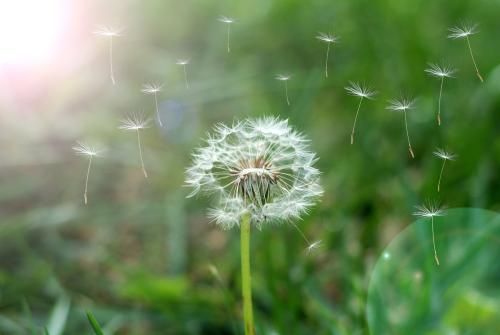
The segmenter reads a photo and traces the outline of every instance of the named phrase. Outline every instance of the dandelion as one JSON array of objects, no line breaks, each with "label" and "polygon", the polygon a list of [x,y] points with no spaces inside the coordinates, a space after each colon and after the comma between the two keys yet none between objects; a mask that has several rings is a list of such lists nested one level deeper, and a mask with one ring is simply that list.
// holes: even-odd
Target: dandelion
[{"label": "dandelion", "polygon": [[352,128],[351,137],[351,145],[353,144],[356,124],[357,119],[361,106],[363,99],[373,99],[374,95],[378,94],[376,93],[378,92],[373,91],[369,88],[358,83],[350,82],[350,86],[344,88],[348,91],[349,94],[357,97],[360,98],[357,110],[355,116],[354,123]]},{"label": "dandelion", "polygon": [[433,154],[437,157],[443,160],[443,161],[438,182],[437,186],[437,190],[439,193],[440,189],[440,186],[443,173],[446,161],[453,161],[458,157],[454,154],[450,152],[448,152],[443,149],[438,148],[436,150]]},{"label": "dandelion", "polygon": [[437,119],[438,125],[441,125],[441,120],[440,116],[441,110],[441,102],[442,92],[444,80],[446,78],[454,78],[453,75],[456,71],[456,69],[451,68],[444,65],[442,66],[436,65],[438,64],[429,63],[429,68],[425,69],[425,73],[426,72],[430,75],[435,77],[440,78],[440,87],[438,103],[438,108]]},{"label": "dandelion", "polygon": [[193,189],[189,196],[203,193],[215,195],[215,207],[209,211],[210,218],[222,228],[227,229],[239,226],[241,235],[242,285],[245,334],[254,334],[250,278],[250,247],[249,243],[251,226],[260,228],[263,223],[278,222],[290,222],[298,219],[315,203],[322,193],[319,183],[319,171],[313,166],[317,159],[314,153],[309,151],[308,142],[301,134],[295,131],[288,125],[288,121],[270,117],[252,120],[248,119],[244,121],[235,123],[231,126],[219,125],[215,127],[215,134],[209,136],[204,147],[200,148],[194,153],[192,166],[187,169],[186,185]]},{"label": "dandelion", "polygon": [[121,125],[117,128],[124,130],[132,131],[136,131],[137,135],[139,154],[141,164],[143,173],[145,178],[149,177],[148,176],[145,167],[142,155],[142,152],[140,136],[140,129],[144,129],[149,128],[149,119],[145,118],[142,114],[138,113],[133,113],[121,121]]},{"label": "dandelion", "polygon": [[316,38],[321,41],[327,43],[327,47],[325,63],[325,76],[328,77],[328,64],[330,45],[332,43],[338,43],[339,39],[339,37],[334,35],[321,32],[320,31],[316,37]]},{"label": "dandelion", "polygon": [[429,202],[427,205],[416,206],[416,210],[413,215],[424,218],[431,218],[432,239],[433,243],[434,253],[434,257],[437,265],[440,266],[439,259],[437,253],[435,241],[434,224],[434,217],[443,216],[445,215],[443,211],[438,204],[433,204]]},{"label": "dandelion", "polygon": [[468,25],[462,22],[462,25],[454,27],[449,29],[450,33],[447,38],[456,39],[460,39],[465,38],[467,43],[470,55],[474,66],[476,71],[476,73],[481,82],[483,82],[483,79],[480,73],[473,54],[469,38],[469,36],[473,35],[477,33],[476,29],[477,25]]},{"label": "dandelion", "polygon": [[88,186],[88,182],[90,174],[91,166],[93,157],[97,157],[100,155],[103,150],[99,148],[95,147],[83,142],[77,142],[77,145],[72,148],[75,152],[78,155],[83,156],[87,156],[89,160],[86,176],[85,183],[84,196],[84,200],[85,206],[88,202],[87,194]]},{"label": "dandelion", "polygon": [[403,112],[404,116],[404,120],[406,132],[408,143],[408,148],[412,158],[415,158],[411,145],[407,122],[407,111],[413,109],[414,107],[414,100],[412,100],[405,98],[400,98],[399,100],[395,99],[389,101],[389,105],[386,108],[386,109],[395,111],[399,112]]},{"label": "dandelion", "polygon": [[226,24],[227,28],[227,52],[230,53],[230,28],[231,24],[235,22],[235,19],[233,18],[221,15],[221,16],[218,17],[218,21],[223,23]]},{"label": "dandelion", "polygon": [[109,39],[109,58],[110,74],[110,78],[112,82],[113,86],[116,82],[114,77],[113,62],[113,37],[117,37],[122,36],[121,33],[124,30],[121,28],[117,28],[110,26],[100,25],[96,27],[98,28],[94,31],[94,34],[105,37]]},{"label": "dandelion", "polygon": [[288,87],[287,83],[291,78],[291,76],[287,74],[286,75],[282,74],[278,74],[275,78],[276,80],[283,81],[285,86],[285,91],[286,101],[289,106],[290,104],[288,93]]},{"label": "dandelion", "polygon": [[187,89],[189,89],[189,85],[187,75],[187,71],[186,67],[190,62],[190,60],[186,59],[178,59],[176,63],[177,65],[181,65],[183,68],[185,83]]},{"label": "dandelion", "polygon": [[161,91],[162,89],[162,85],[158,84],[154,84],[146,83],[148,84],[143,84],[143,88],[140,90],[145,94],[150,94],[154,95],[155,104],[156,108],[156,113],[158,121],[160,125],[160,127],[164,127],[163,126],[159,112],[157,96],[157,93]]}]

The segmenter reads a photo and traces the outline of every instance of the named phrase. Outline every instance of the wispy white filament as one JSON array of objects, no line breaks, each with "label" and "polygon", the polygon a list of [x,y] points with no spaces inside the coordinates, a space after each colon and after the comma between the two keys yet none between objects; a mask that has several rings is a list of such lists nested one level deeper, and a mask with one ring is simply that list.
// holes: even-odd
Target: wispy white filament
[{"label": "wispy white filament", "polygon": [[360,99],[356,112],[352,129],[351,134],[351,145],[353,144],[354,140],[355,129],[359,111],[360,111],[361,105],[364,98],[369,99],[373,99],[373,96],[378,93],[374,91],[373,91],[369,88],[358,83],[352,82],[350,82],[350,86],[344,88],[348,91],[350,95],[358,97]]},{"label": "wispy white filament", "polygon": [[437,148],[434,152],[433,154],[437,157],[439,158],[443,161],[438,181],[437,187],[437,191],[440,192],[440,186],[444,169],[446,161],[453,161],[456,159],[457,155],[454,154],[443,149]]},{"label": "wispy white filament", "polygon": [[288,93],[288,87],[287,83],[291,78],[291,76],[290,75],[278,74],[275,78],[276,80],[283,81],[285,86],[285,93],[287,105],[291,105],[290,104]]},{"label": "wispy white filament", "polygon": [[142,151],[141,144],[140,134],[139,130],[142,129],[149,128],[149,119],[145,118],[141,113],[135,113],[130,115],[121,121],[121,125],[117,128],[124,130],[132,131],[136,131],[137,135],[139,155],[140,160],[143,174],[146,179],[148,177],[142,155]]},{"label": "wispy white filament", "polygon": [[144,84],[142,89],[141,91],[145,94],[149,94],[154,95],[154,98],[156,110],[156,114],[160,127],[164,127],[163,126],[159,112],[157,96],[157,93],[161,91],[162,87],[162,85],[158,84],[153,84],[147,83],[149,84]]},{"label": "wispy white filament", "polygon": [[328,64],[329,56],[330,44],[332,43],[336,44],[339,40],[339,37],[334,35],[321,32],[320,31],[316,37],[316,38],[321,41],[327,43],[327,47],[325,61],[325,77],[328,77]]},{"label": "wispy white filament", "polygon": [[100,155],[100,154],[103,150],[99,148],[94,147],[86,143],[82,142],[77,142],[77,145],[72,148],[75,152],[78,155],[83,156],[87,156],[89,159],[86,176],[85,183],[84,196],[84,200],[85,206],[88,202],[87,192],[88,188],[88,182],[90,174],[91,166],[92,162],[92,158]]},{"label": "wispy white filament", "polygon": [[230,28],[231,24],[235,22],[235,19],[233,18],[221,15],[220,17],[219,15],[218,21],[223,23],[226,24],[227,28],[227,52],[230,53]]},{"label": "wispy white filament", "polygon": [[113,64],[113,37],[117,37],[121,36],[122,28],[116,28],[111,26],[99,25],[95,31],[94,30],[94,34],[106,37],[109,39],[109,58],[110,74],[110,78],[114,86],[116,83],[114,75]]},{"label": "wispy white filament", "polygon": [[432,239],[434,251],[434,257],[437,265],[439,266],[440,264],[437,252],[435,240],[434,225],[434,217],[441,216],[445,215],[442,209],[436,204],[430,203],[426,205],[416,206],[416,210],[413,214],[416,216],[424,218],[431,218]]},{"label": "wispy white filament", "polygon": [[456,70],[445,65],[440,66],[436,64],[430,63],[428,68],[424,70],[430,75],[440,79],[440,88],[438,102],[438,106],[437,119],[438,125],[441,125],[441,120],[440,116],[441,112],[441,102],[444,79],[445,78],[453,78],[453,74],[457,71]]},{"label": "wispy white filament", "polygon": [[456,39],[460,39],[465,38],[467,43],[470,55],[477,75],[481,82],[483,82],[483,79],[481,75],[475,60],[471,46],[470,42],[469,37],[477,33],[476,29],[477,25],[468,25],[464,23],[459,26],[454,27],[449,29],[450,33],[447,38]]},{"label": "wispy white filament", "polygon": [[187,72],[186,66],[188,65],[190,61],[187,59],[181,59],[177,60],[176,64],[182,66],[183,68],[185,83],[187,89],[189,89],[189,86]]},{"label": "wispy white filament", "polygon": [[399,112],[403,112],[404,116],[404,121],[407,138],[408,144],[408,148],[412,158],[415,158],[412,148],[408,129],[407,118],[407,111],[413,109],[414,107],[414,100],[409,99],[405,98],[390,100],[389,105],[385,108],[390,110]]}]

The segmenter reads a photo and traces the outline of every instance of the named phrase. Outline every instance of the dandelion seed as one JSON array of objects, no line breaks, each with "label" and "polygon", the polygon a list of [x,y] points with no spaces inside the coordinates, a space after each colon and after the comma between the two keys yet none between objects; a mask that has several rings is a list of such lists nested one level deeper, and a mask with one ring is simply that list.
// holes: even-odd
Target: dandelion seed
[{"label": "dandelion seed", "polygon": [[287,83],[291,78],[291,76],[287,74],[286,75],[282,74],[278,74],[275,78],[276,80],[283,81],[285,86],[285,93],[287,105],[291,105],[290,104],[288,93],[288,87]]},{"label": "dandelion seed", "polygon": [[161,91],[162,89],[162,85],[158,84],[154,84],[148,83],[147,84],[143,84],[143,88],[140,90],[145,94],[149,94],[154,95],[155,104],[156,108],[156,113],[157,117],[160,127],[164,127],[163,126],[159,112],[157,96],[157,93]]},{"label": "dandelion seed", "polygon": [[454,39],[460,39],[465,38],[467,43],[470,55],[474,66],[476,71],[476,73],[481,82],[483,82],[483,79],[481,75],[475,60],[472,50],[470,42],[469,37],[477,33],[476,29],[477,25],[469,25],[462,23],[461,25],[449,29],[450,33],[447,38]]},{"label": "dandelion seed", "polygon": [[344,88],[348,91],[350,95],[360,98],[353,125],[351,135],[351,145],[353,144],[354,140],[355,129],[357,120],[358,114],[360,110],[363,99],[373,99],[374,95],[378,94],[377,93],[376,91],[373,91],[369,88],[358,83],[352,82],[350,82],[350,86]]},{"label": "dandelion seed", "polygon": [[144,129],[149,128],[149,124],[150,120],[144,117],[142,113],[133,113],[121,121],[121,125],[117,128],[124,130],[132,131],[136,131],[137,135],[139,154],[141,164],[143,173],[146,179],[148,176],[145,167],[142,155],[142,152],[140,136],[140,129]]},{"label": "dandelion seed", "polygon": [[329,56],[330,44],[333,43],[335,44],[339,42],[339,37],[334,35],[321,32],[320,31],[316,37],[316,38],[321,41],[327,43],[327,48],[325,62],[325,76],[328,77],[328,64]]},{"label": "dandelion seed", "polygon": [[456,158],[458,156],[450,152],[448,152],[443,149],[438,148],[436,150],[433,154],[437,157],[443,160],[443,161],[438,182],[437,186],[437,190],[439,193],[440,189],[440,186],[443,173],[446,161],[454,161]]},{"label": "dandelion seed", "polygon": [[441,125],[441,120],[440,116],[441,112],[441,102],[442,94],[444,79],[447,78],[454,78],[453,75],[457,70],[446,66],[445,65],[441,66],[437,65],[438,64],[429,63],[429,68],[425,69],[425,73],[426,72],[430,75],[435,77],[440,78],[440,88],[438,102],[438,106],[437,119],[438,125]]},{"label": "dandelion seed", "polygon": [[186,66],[190,63],[190,60],[186,59],[178,59],[176,63],[177,65],[181,65],[183,68],[185,83],[187,89],[189,89],[189,85],[188,81],[187,72]]},{"label": "dandelion seed", "polygon": [[233,18],[221,15],[220,17],[219,15],[218,21],[223,23],[226,24],[227,28],[227,52],[230,53],[230,27],[235,21],[235,19]]},{"label": "dandelion seed", "polygon": [[307,254],[311,254],[314,251],[320,248],[322,241],[320,240],[318,240],[311,242],[310,241],[303,232],[295,223],[291,223],[292,226],[296,229],[307,244],[307,246],[306,250]]},{"label": "dandelion seed", "polygon": [[84,200],[85,206],[88,202],[87,194],[88,186],[88,182],[90,174],[91,166],[93,157],[97,157],[102,153],[103,149],[94,147],[86,143],[82,142],[77,142],[77,145],[72,148],[75,152],[78,155],[83,156],[87,156],[89,159],[85,182],[84,196]]},{"label": "dandelion seed", "polygon": [[434,252],[434,257],[437,265],[439,266],[440,264],[437,252],[435,240],[434,225],[434,217],[443,216],[445,215],[443,211],[438,204],[434,204],[429,202],[427,205],[416,206],[416,210],[413,215],[424,218],[430,218],[431,220],[432,233],[432,237]]},{"label": "dandelion seed", "polygon": [[409,99],[405,98],[400,98],[399,100],[395,99],[389,101],[389,105],[386,108],[386,109],[395,111],[399,112],[403,112],[404,116],[404,120],[406,132],[408,143],[408,148],[412,158],[415,158],[412,148],[408,129],[407,120],[407,111],[413,109],[414,107],[414,100]]},{"label": "dandelion seed", "polygon": [[113,62],[113,38],[122,36],[121,33],[123,30],[123,28],[116,28],[111,26],[99,25],[95,31],[94,30],[94,34],[105,37],[109,39],[109,58],[110,74],[110,78],[112,82],[113,86],[116,82],[114,77]]},{"label": "dandelion seed", "polygon": [[288,121],[269,117],[252,120],[248,119],[244,121],[235,123],[230,127],[220,124],[215,129],[215,134],[209,136],[204,147],[197,150],[193,155],[193,164],[187,169],[186,183],[193,191],[187,196],[193,196],[202,192],[215,195],[216,203],[209,215],[215,223],[225,229],[240,226],[241,241],[242,287],[244,324],[247,333],[252,335],[254,329],[251,294],[250,254],[250,233],[252,225],[258,228],[263,224],[270,222],[288,222],[300,218],[317,200],[323,192],[319,183],[319,171],[313,166],[317,159],[314,153],[309,151],[307,140],[288,125]]}]

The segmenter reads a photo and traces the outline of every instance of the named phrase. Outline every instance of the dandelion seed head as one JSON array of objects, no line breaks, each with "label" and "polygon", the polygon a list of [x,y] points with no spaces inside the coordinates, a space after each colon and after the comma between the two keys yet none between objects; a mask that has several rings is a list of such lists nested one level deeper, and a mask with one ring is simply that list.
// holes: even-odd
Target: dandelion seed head
[{"label": "dandelion seed head", "polygon": [[321,240],[317,240],[308,245],[307,249],[306,249],[308,254],[309,254],[315,251],[321,247],[322,243],[322,241]]},{"label": "dandelion seed head", "polygon": [[275,79],[281,81],[287,81],[291,79],[291,75],[287,74],[279,74],[275,76]]},{"label": "dandelion seed head", "polygon": [[335,35],[321,32],[320,31],[316,37],[317,39],[326,43],[338,43],[340,39],[340,37],[336,36]]},{"label": "dandelion seed head", "polygon": [[368,87],[358,83],[354,82],[350,82],[350,85],[344,88],[348,91],[348,93],[351,95],[363,98],[372,99],[377,93],[378,92],[372,90]]},{"label": "dandelion seed head", "polygon": [[437,148],[433,153],[436,157],[440,158],[440,159],[452,161],[456,159],[457,155],[454,154],[450,152],[440,148]]},{"label": "dandelion seed head", "polygon": [[161,91],[163,86],[162,84],[148,83],[144,84],[143,85],[141,91],[142,92],[145,94],[154,94]]},{"label": "dandelion seed head", "polygon": [[176,62],[177,65],[186,65],[190,63],[190,60],[188,59],[178,59]]},{"label": "dandelion seed head", "polygon": [[88,143],[77,141],[77,145],[71,148],[75,151],[77,155],[94,157],[95,156],[100,156],[104,150],[103,148],[96,147],[88,144]]},{"label": "dandelion seed head", "polygon": [[253,120],[249,119],[235,123],[231,126],[220,124],[215,127],[213,134],[206,139],[206,145],[194,152],[192,166],[187,169],[186,184],[193,191],[187,196],[193,196],[199,193],[214,195],[215,204],[208,214],[211,220],[223,228],[228,229],[238,225],[242,216],[249,214],[253,223],[259,226],[265,222],[281,222],[299,218],[303,214],[316,202],[323,192],[319,182],[319,171],[313,166],[317,159],[314,153],[309,151],[307,140],[288,125],[288,121],[270,117],[266,117]]},{"label": "dandelion seed head", "polygon": [[413,99],[406,98],[402,97],[403,98],[390,100],[388,101],[389,105],[385,109],[396,111],[405,111],[413,109],[414,107],[415,100]]},{"label": "dandelion seed head", "polygon": [[142,129],[149,128],[150,119],[145,117],[142,113],[132,113],[122,120],[121,121],[121,125],[117,128],[124,130],[137,130]]},{"label": "dandelion seed head", "polygon": [[220,15],[217,20],[220,22],[227,24],[231,24],[235,22],[235,19],[231,17],[223,16],[225,15]]},{"label": "dandelion seed head", "polygon": [[448,78],[453,78],[454,76],[453,77],[454,74],[457,70],[448,66],[444,65],[441,66],[437,64],[431,63],[429,63],[429,68],[425,69],[424,71],[433,76],[441,78],[447,77]]},{"label": "dandelion seed head", "polygon": [[423,205],[415,206],[416,211],[412,215],[424,218],[430,218],[440,216],[444,216],[445,214],[443,210],[439,205],[439,204],[428,201],[428,203]]},{"label": "dandelion seed head", "polygon": [[476,24],[472,25],[467,25],[469,24],[462,23],[460,26],[456,26],[449,29],[450,33],[447,38],[456,39],[464,38],[477,33],[477,29],[476,31],[477,26]]},{"label": "dandelion seed head", "polygon": [[121,28],[105,25],[98,25],[93,33],[97,35],[108,37],[117,37],[122,36],[123,28]]}]

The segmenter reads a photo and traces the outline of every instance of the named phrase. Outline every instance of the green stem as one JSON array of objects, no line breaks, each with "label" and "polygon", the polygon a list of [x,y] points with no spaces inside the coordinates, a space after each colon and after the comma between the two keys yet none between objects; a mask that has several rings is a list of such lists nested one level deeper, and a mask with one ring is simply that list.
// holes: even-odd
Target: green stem
[{"label": "green stem", "polygon": [[250,257],[250,230],[251,228],[249,215],[243,215],[240,228],[241,234],[241,264],[242,286],[243,307],[245,335],[255,335],[254,326],[252,305],[251,282]]}]

